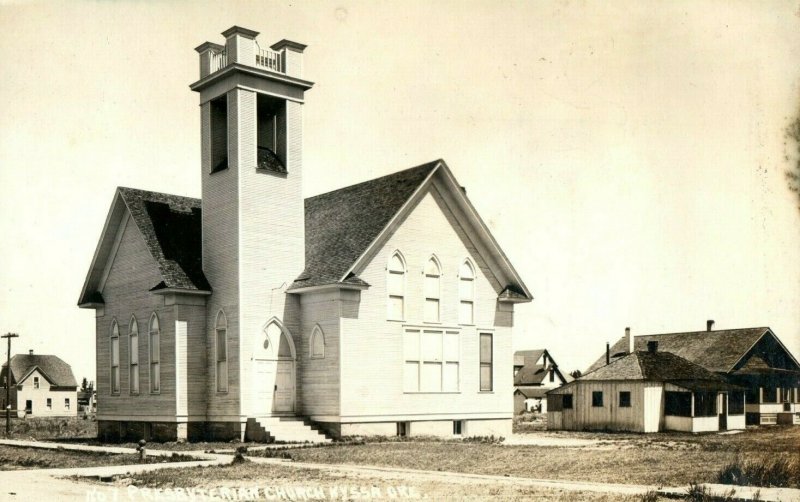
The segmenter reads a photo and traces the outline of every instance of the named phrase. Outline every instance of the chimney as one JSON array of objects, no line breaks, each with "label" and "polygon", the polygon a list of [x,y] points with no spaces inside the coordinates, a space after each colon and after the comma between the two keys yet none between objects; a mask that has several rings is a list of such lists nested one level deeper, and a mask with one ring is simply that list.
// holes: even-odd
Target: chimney
[{"label": "chimney", "polygon": [[647,344],[647,349],[649,353],[656,353],[658,348],[658,341],[648,341]]},{"label": "chimney", "polygon": [[628,352],[629,354],[634,352],[634,341],[632,336],[631,335],[631,328],[626,326],[625,331],[625,336],[628,346]]},{"label": "chimney", "polygon": [[29,349],[29,355],[33,355],[34,353],[33,349]]},{"label": "chimney", "polygon": [[610,346],[608,342],[607,341],[606,348],[606,365],[610,364]]},{"label": "chimney", "polygon": [[709,332],[713,330],[713,325],[714,327],[715,321],[713,320],[708,320],[706,321],[707,327],[707,331],[709,331]]}]

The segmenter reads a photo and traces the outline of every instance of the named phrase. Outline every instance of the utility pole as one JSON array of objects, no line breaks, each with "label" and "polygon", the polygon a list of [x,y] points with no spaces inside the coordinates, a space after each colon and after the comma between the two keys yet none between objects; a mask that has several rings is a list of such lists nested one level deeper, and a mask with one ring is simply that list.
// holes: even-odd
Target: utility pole
[{"label": "utility pole", "polygon": [[10,398],[11,372],[10,365],[11,339],[14,338],[19,337],[19,335],[15,333],[8,333],[0,337],[7,339],[7,355],[6,376],[6,380],[5,384],[6,388],[6,437],[10,437],[10,409],[11,411]]}]

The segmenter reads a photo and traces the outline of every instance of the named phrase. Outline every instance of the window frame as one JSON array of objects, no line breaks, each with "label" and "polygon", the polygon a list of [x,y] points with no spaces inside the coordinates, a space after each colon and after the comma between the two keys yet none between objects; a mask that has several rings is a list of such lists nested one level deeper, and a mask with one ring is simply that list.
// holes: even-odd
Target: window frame
[{"label": "window frame", "polygon": [[[315,325],[309,338],[309,359],[325,359],[325,338],[324,333],[319,325]],[[315,353],[315,343],[317,340],[321,340],[321,353]]]},{"label": "window frame", "polygon": [[[459,268],[458,281],[459,308],[458,317],[459,325],[471,326],[475,325],[475,296],[476,270],[471,261],[467,257],[461,264]],[[462,317],[462,307],[469,304],[470,312],[470,318],[468,321]],[[462,295],[462,283],[470,283],[470,295]],[[464,274],[465,270],[469,270],[469,277]]]},{"label": "window frame", "polygon": [[121,390],[119,363],[119,327],[116,318],[112,319],[109,350],[110,364],[109,382],[110,384],[110,394],[115,395],[119,395]]},{"label": "window frame", "polygon": [[[480,331],[478,335],[479,369],[479,392],[483,393],[486,392],[493,392],[494,370],[493,366],[494,360],[494,333],[490,332]],[[489,362],[484,362],[483,345],[481,341],[484,336],[488,336],[490,341],[489,346]],[[488,388],[485,388],[482,375],[484,366],[489,368],[489,375]]]},{"label": "window frame", "polygon": [[[160,394],[161,390],[160,379],[160,360],[161,338],[160,321],[156,312],[152,312],[148,326],[149,382],[149,386],[150,394]],[[153,340],[157,336],[157,342],[155,345],[155,352]],[[153,386],[156,381],[158,386]],[[152,329],[155,323],[156,329]],[[153,378],[155,374],[158,378]]]},{"label": "window frame", "polygon": [[[424,327],[406,327],[403,331],[402,363],[403,367],[403,394],[455,394],[461,392],[462,346],[462,333],[458,330],[453,329]],[[439,390],[431,390],[423,387],[425,363],[429,365],[439,364]],[[425,358],[423,346],[423,338],[425,334],[432,335],[438,335],[440,346],[440,358]],[[416,390],[407,388],[406,383],[406,373],[409,363],[417,364]],[[448,365],[456,365],[456,376],[455,389],[445,388],[445,384]],[[406,345],[409,335],[417,336],[416,346],[417,350],[415,358],[406,357]],[[448,336],[454,336],[458,342],[455,352],[456,358],[448,357],[446,346],[446,340]]]},{"label": "window frame", "polygon": [[[229,388],[229,367],[228,326],[227,317],[223,309],[220,309],[216,317],[214,331],[215,370],[215,387],[217,393],[227,393]],[[224,359],[220,359],[220,332],[224,330],[223,339]],[[224,366],[224,380],[221,379],[221,366]]]},{"label": "window frame", "polygon": [[34,376],[33,379],[33,388],[36,389],[40,389],[40,380],[38,376]]},{"label": "window frame", "polygon": [[48,410],[52,410],[52,398],[48,398],[50,397],[46,398],[46,409]]},{"label": "window frame", "polygon": [[[631,391],[619,391],[618,396],[618,408],[630,408],[632,405],[632,398]],[[623,396],[626,396],[626,399],[623,399]]]},{"label": "window frame", "polygon": [[600,408],[604,407],[604,393],[601,389],[601,391],[592,391],[591,395],[592,407],[595,408]]},{"label": "window frame", "polygon": [[[138,326],[138,322],[133,314],[129,323],[128,337],[129,373],[129,395],[140,395],[140,389],[139,348],[140,348],[139,341],[140,340]],[[133,338],[136,337],[136,351],[133,350]],[[136,383],[136,389],[134,389],[133,384],[134,380]],[[134,353],[136,356],[136,361],[133,360]]]},{"label": "window frame", "polygon": [[[441,289],[442,291],[441,280],[443,275],[441,263],[435,255],[431,255],[426,262],[422,272],[423,278],[423,322],[427,324],[441,324]],[[435,312],[435,318],[428,318],[428,303],[435,302],[436,309]],[[435,288],[429,289],[428,284],[429,280],[435,280]],[[432,264],[435,270],[429,268]]]},{"label": "window frame", "polygon": [[574,407],[574,401],[573,394],[571,393],[566,393],[562,395],[562,409],[573,409]]},{"label": "window frame", "polygon": [[68,412],[71,408],[70,398],[65,398],[64,403],[64,409]]},{"label": "window frame", "polygon": [[[387,320],[405,322],[406,312],[407,270],[407,263],[400,251],[396,250],[390,256],[387,266],[386,282],[387,308]],[[399,294],[391,289],[393,282],[391,276],[400,276],[399,282],[400,288]],[[400,311],[399,316],[394,316],[393,300],[400,300]],[[399,262],[401,270],[393,269],[393,262],[396,257]]]}]

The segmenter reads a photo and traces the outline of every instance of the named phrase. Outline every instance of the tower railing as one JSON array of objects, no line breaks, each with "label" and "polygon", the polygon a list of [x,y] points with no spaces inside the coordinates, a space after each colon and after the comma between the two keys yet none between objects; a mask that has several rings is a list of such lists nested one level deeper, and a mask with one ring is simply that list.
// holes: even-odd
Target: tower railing
[{"label": "tower railing", "polygon": [[214,73],[215,72],[222,69],[227,66],[227,54],[225,50],[217,52],[211,52],[210,73]]},{"label": "tower railing", "polygon": [[257,67],[262,67],[275,72],[283,73],[281,54],[272,50],[257,48],[255,63]]}]

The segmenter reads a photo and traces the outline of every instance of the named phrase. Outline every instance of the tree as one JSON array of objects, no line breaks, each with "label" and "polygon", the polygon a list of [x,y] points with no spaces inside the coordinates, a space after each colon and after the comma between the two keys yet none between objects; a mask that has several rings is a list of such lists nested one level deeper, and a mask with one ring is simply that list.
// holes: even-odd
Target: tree
[{"label": "tree", "polygon": [[[800,197],[800,108],[796,117],[787,127],[786,132],[787,143],[791,143],[791,147],[787,144],[787,149],[786,160],[790,162],[791,166],[786,172],[789,188]],[[800,209],[800,199],[798,202],[798,209]],[[791,153],[787,150],[791,149]]]},{"label": "tree", "polygon": [[85,376],[82,380],[81,387],[81,391],[86,391],[88,386],[88,381],[86,377]]}]

